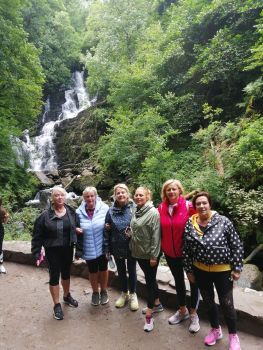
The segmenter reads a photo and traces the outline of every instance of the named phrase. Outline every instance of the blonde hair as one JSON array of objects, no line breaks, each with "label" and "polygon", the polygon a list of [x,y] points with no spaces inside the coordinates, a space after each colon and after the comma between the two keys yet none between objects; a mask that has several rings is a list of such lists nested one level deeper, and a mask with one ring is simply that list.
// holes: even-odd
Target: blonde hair
[{"label": "blonde hair", "polygon": [[151,195],[152,197],[151,191],[148,187],[144,186],[140,186],[136,189],[135,194],[138,189],[143,189],[144,192],[146,196],[147,199],[148,200],[146,201],[151,200]]},{"label": "blonde hair", "polygon": [[92,186],[89,186],[85,188],[83,192],[83,197],[86,193],[93,192],[94,192],[94,193],[97,198],[98,192],[97,194],[97,189],[96,188]]},{"label": "blonde hair", "polygon": [[175,179],[170,179],[168,180],[164,183],[162,187],[161,194],[162,201],[163,201],[167,200],[166,191],[167,187],[172,184],[175,184],[178,188],[181,196],[184,192],[184,189],[180,181]]},{"label": "blonde hair", "polygon": [[59,193],[63,194],[64,197],[66,197],[67,193],[65,189],[61,187],[57,186],[56,186],[52,188],[51,195],[51,201],[53,201],[54,200],[55,192],[59,192]]},{"label": "blonde hair", "polygon": [[130,193],[128,188],[126,184],[120,183],[116,185],[115,185],[113,189],[113,199],[116,200],[116,192],[117,188],[119,188],[123,189],[127,192],[128,196],[128,201],[130,198]]}]

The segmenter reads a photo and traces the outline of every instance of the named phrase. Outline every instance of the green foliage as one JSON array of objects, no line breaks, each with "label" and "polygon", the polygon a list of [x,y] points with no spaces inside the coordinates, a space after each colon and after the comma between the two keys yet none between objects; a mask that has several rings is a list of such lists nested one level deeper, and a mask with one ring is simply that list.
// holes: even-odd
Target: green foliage
[{"label": "green foliage", "polygon": [[5,235],[5,240],[16,240],[27,241],[31,240],[32,236],[34,222],[37,217],[40,213],[41,212],[37,209],[33,208],[25,208],[13,213],[11,216],[11,218],[8,223],[5,227],[6,232]]},{"label": "green foliage", "polygon": [[148,21],[152,5],[152,1],[128,0],[119,1],[115,0],[105,1],[107,2],[96,1],[92,1],[89,15],[87,19],[87,35],[86,39],[91,45],[86,57],[86,63],[89,72],[88,85],[92,92],[98,91],[102,94],[109,87],[111,79],[118,75],[121,70],[134,62],[137,42],[146,28]]},{"label": "green foliage", "polygon": [[1,2],[0,7],[0,40],[1,44],[0,59],[0,69],[1,73],[0,84],[0,124],[8,127],[7,125],[25,128],[32,124],[35,116],[39,113],[41,104],[43,77],[37,51],[34,46],[27,41],[27,35],[22,26],[21,9],[20,1],[16,0],[11,0],[8,2]]},{"label": "green foliage", "polygon": [[253,190],[247,191],[241,188],[237,184],[233,184],[228,187],[226,199],[226,204],[228,208],[230,213],[233,218],[242,237],[246,242],[254,245],[258,244],[263,243],[263,235],[262,231],[263,227],[263,188],[259,187],[257,190]]},{"label": "green foliage", "polygon": [[163,118],[153,109],[147,108],[142,114],[138,115],[126,110],[118,110],[113,119],[109,120],[109,131],[107,135],[101,137],[101,143],[98,152],[98,156],[105,170],[109,168],[113,169],[123,176],[127,176],[131,177],[135,180],[141,172],[142,167],[142,163],[149,153],[151,156],[154,147],[159,143],[165,143],[166,133],[171,132],[167,121]]},{"label": "green foliage", "polygon": [[23,205],[26,201],[30,200],[37,191],[40,185],[39,180],[32,174],[28,173],[25,169],[21,169],[21,167],[16,164],[10,173],[9,171],[9,178],[1,188],[0,195],[3,199],[5,206],[11,207],[11,211],[15,210]]},{"label": "green foliage", "polygon": [[[71,72],[72,67],[79,65],[80,54],[83,41],[81,37],[84,25],[82,20],[82,24],[78,30],[75,28],[77,23],[72,24],[73,16],[73,8],[70,7],[70,1],[66,1],[66,8],[63,0],[27,0],[26,5],[23,10],[24,22],[24,26],[29,35],[29,40],[39,49],[41,62],[46,76],[46,90],[50,92],[70,82]],[[71,3],[76,7],[81,2],[72,0]],[[81,7],[78,12],[81,13]],[[81,32],[77,31],[81,28]],[[69,9],[70,13],[66,10]]]},{"label": "green foliage", "polygon": [[19,134],[20,131],[31,126],[35,120],[40,110],[42,104],[41,100],[42,94],[42,85],[44,81],[37,49],[27,41],[27,35],[22,26],[21,7],[21,2],[17,0],[11,0],[8,2],[1,2],[0,7],[0,40],[1,44],[0,57],[0,70],[1,72],[0,83],[0,181],[1,191],[9,186],[14,185],[14,193],[21,184],[19,182],[19,169],[16,164],[16,158],[11,143],[11,137]]},{"label": "green foliage", "polygon": [[237,181],[245,188],[254,188],[261,184],[263,180],[263,117],[261,117],[253,121],[245,124],[239,138],[233,147],[231,153],[231,166],[230,175]]}]

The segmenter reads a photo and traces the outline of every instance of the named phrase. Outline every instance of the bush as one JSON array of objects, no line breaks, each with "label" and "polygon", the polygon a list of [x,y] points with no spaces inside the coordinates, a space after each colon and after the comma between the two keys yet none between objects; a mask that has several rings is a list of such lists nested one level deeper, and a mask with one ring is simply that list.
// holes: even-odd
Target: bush
[{"label": "bush", "polygon": [[34,222],[37,217],[40,213],[39,209],[26,207],[12,214],[8,224],[5,225],[5,240],[18,240],[27,241],[31,240],[32,236]]}]

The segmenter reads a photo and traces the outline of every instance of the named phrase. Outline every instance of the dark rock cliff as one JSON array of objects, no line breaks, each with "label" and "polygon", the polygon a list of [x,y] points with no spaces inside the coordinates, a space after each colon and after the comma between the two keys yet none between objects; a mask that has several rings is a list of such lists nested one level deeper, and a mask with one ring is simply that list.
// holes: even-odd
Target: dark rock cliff
[{"label": "dark rock cliff", "polygon": [[107,179],[100,173],[98,163],[95,154],[100,136],[104,134],[106,130],[106,119],[108,116],[96,107],[92,107],[80,113],[76,118],[64,120],[56,129],[56,137],[54,141],[56,146],[56,150],[58,162],[58,168],[62,183],[68,190],[72,190],[79,194],[83,191],[83,188],[90,185],[98,187],[101,195],[108,197],[108,194],[114,183],[112,179]]}]

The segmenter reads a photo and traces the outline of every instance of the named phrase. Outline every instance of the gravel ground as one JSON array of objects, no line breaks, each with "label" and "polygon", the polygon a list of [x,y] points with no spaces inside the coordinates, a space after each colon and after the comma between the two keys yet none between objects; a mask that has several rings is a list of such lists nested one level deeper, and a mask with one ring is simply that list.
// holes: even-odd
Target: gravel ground
[{"label": "gravel ground", "polygon": [[[119,310],[113,306],[119,294],[116,290],[109,288],[110,303],[104,306],[94,307],[90,305],[91,291],[89,281],[78,277],[72,277],[71,288],[72,295],[79,301],[79,307],[75,309],[63,304],[65,318],[61,321],[53,320],[51,299],[48,289],[48,274],[45,269],[11,263],[4,263],[9,273],[0,277],[0,350],[23,350],[42,349],[57,350],[64,349],[121,350],[125,349],[134,350],[140,349],[163,350],[173,349],[178,350],[195,350],[208,349],[203,343],[203,339],[209,328],[208,321],[201,321],[201,330],[195,335],[188,333],[188,322],[172,326],[167,323],[168,318],[175,310],[167,310],[155,316],[155,328],[150,334],[143,331],[144,318],[140,310],[132,313],[127,307]],[[239,332],[241,343],[243,350],[257,350],[262,349],[263,339]],[[227,333],[225,327],[223,331],[225,335],[212,349],[216,350],[228,350]],[[140,300],[140,308],[145,307],[145,301]]]}]

